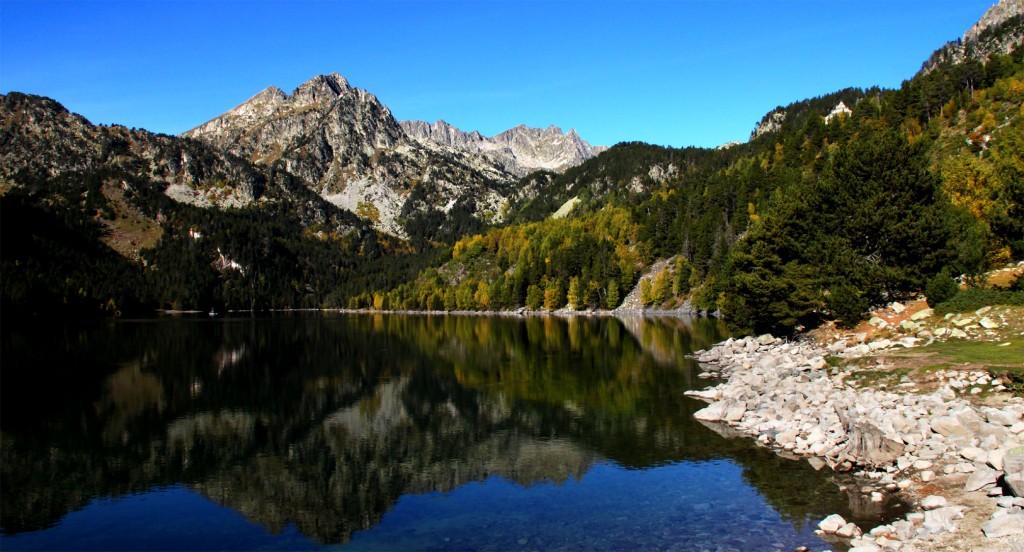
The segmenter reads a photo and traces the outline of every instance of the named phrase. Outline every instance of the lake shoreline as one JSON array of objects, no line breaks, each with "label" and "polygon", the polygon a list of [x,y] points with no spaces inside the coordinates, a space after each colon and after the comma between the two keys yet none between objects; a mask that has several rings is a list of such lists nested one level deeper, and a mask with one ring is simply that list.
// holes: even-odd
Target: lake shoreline
[{"label": "lake shoreline", "polygon": [[[903,519],[874,528],[861,528],[837,516],[830,516],[819,524],[820,537],[844,542],[858,552],[874,550],[1003,550],[1024,544],[1024,452],[1024,399],[1009,396],[1002,381],[980,370],[921,371],[936,381],[918,381],[907,373],[893,385],[859,386],[855,383],[865,372],[880,373],[895,352],[927,344],[919,337],[895,333],[870,340],[863,334],[832,336],[824,340],[805,335],[790,341],[767,335],[727,340],[694,355],[707,375],[725,382],[686,395],[711,403],[693,415],[696,419],[751,439],[784,455],[806,458],[815,468],[855,473],[862,484],[861,492],[880,504],[901,496],[917,507]],[[984,308],[968,317],[937,317],[927,308],[905,315],[915,323],[914,333],[949,336],[957,329],[968,339],[1006,335],[1020,339],[1020,328],[1008,323],[1005,313]]]},{"label": "lake shoreline", "polygon": [[[547,316],[568,317],[633,317],[638,316],[649,317],[702,318],[721,318],[720,313],[682,309],[665,310],[655,309],[616,309],[612,310],[602,309],[575,310],[569,309],[547,310],[530,310],[523,308],[512,310],[482,311],[474,310],[407,310],[328,308],[290,308],[286,309],[271,309],[256,311],[245,309],[229,309],[222,313],[217,313],[216,316],[239,314],[257,315],[261,313],[319,313],[416,315],[437,316],[472,316],[527,317],[534,316],[543,317]],[[208,312],[201,310],[183,310],[161,309],[154,312],[158,316],[202,315]]]}]

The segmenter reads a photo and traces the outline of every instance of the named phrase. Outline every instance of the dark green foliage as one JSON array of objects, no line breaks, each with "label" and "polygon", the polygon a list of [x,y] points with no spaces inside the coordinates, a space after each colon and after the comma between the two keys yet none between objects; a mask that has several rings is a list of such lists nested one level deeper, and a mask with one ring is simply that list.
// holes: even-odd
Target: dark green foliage
[{"label": "dark green foliage", "polygon": [[925,294],[930,305],[934,307],[939,304],[948,301],[956,295],[959,290],[959,286],[955,280],[950,276],[948,269],[945,268],[929,280],[925,288]]},{"label": "dark green foliage", "polygon": [[101,174],[88,176],[68,175],[53,183],[35,182],[23,188],[10,191],[0,198],[0,237],[3,254],[0,258],[0,305],[6,316],[16,313],[72,314],[82,316],[133,314],[142,309],[147,299],[141,276],[141,267],[123,258],[100,241],[105,231],[95,218],[108,207],[99,189],[102,182]]},{"label": "dark green foliage", "polygon": [[970,288],[960,291],[950,299],[936,305],[935,309],[938,314],[945,314],[951,312],[966,312],[973,311],[985,306],[994,305],[1007,305],[1024,306],[1024,291],[1010,291],[987,288]]},{"label": "dark green foliage", "polygon": [[816,226],[823,236],[837,237],[832,245],[840,250],[839,265],[830,267],[833,277],[842,277],[844,272],[852,271],[855,279],[862,282],[862,291],[875,296],[868,300],[874,305],[885,299],[881,295],[894,296],[921,288],[927,276],[956,260],[955,241],[949,222],[952,218],[950,205],[940,194],[940,182],[928,167],[926,152],[919,143],[911,145],[896,132],[884,131],[864,134],[837,152],[828,175],[820,181],[812,200]]},{"label": "dark green foliage", "polygon": [[839,323],[846,327],[850,328],[856,326],[863,318],[864,313],[868,310],[869,305],[867,300],[854,287],[840,284],[832,287],[828,299],[828,306]]},{"label": "dark green foliage", "polygon": [[960,237],[953,232],[953,209],[939,192],[938,180],[929,170],[924,148],[909,143],[898,133],[868,131],[838,149],[822,178],[771,205],[763,219],[731,253],[732,269],[727,291],[726,316],[740,328],[756,331],[787,332],[808,322],[823,311],[825,290],[834,298],[829,306],[842,322],[851,326],[866,309],[922,288],[926,279],[944,266],[958,262]]}]

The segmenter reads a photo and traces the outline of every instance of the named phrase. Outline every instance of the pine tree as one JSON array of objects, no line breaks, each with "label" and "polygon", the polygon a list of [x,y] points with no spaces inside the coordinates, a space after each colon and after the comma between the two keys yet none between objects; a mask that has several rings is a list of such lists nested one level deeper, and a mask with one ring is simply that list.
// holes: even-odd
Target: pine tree
[{"label": "pine tree", "polygon": [[582,303],[580,284],[579,278],[574,276],[569,279],[569,286],[567,294],[567,300],[569,308],[573,310],[581,309]]},{"label": "pine tree", "polygon": [[652,288],[651,282],[649,278],[642,278],[640,284],[640,299],[642,306],[646,308],[651,305],[653,301]]},{"label": "pine tree", "polygon": [[693,271],[692,267],[683,255],[679,255],[676,257],[673,275],[672,292],[675,297],[681,298],[687,295],[690,289],[690,278]]},{"label": "pine tree", "polygon": [[618,282],[613,279],[608,284],[606,300],[606,306],[610,311],[618,307],[620,302]]},{"label": "pine tree", "polygon": [[672,280],[668,267],[665,267],[656,275],[652,286],[651,293],[652,304],[661,305],[668,301],[670,296]]},{"label": "pine tree", "polygon": [[526,304],[527,309],[535,311],[539,309],[544,299],[544,293],[539,286],[535,284],[530,284],[527,289]]}]

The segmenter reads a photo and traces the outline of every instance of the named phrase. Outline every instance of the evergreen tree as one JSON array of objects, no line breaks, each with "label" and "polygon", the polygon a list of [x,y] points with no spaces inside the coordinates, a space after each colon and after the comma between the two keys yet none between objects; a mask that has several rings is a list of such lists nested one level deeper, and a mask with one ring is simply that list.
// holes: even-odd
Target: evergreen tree
[{"label": "evergreen tree", "polygon": [[535,311],[539,309],[544,300],[544,293],[539,286],[535,284],[530,284],[527,289],[526,302],[527,309]]},{"label": "evergreen tree", "polygon": [[606,298],[606,306],[609,310],[613,310],[619,306],[620,301],[618,283],[615,279],[609,281]]},{"label": "evergreen tree", "polygon": [[581,295],[580,282],[580,278],[573,276],[569,281],[569,286],[567,294],[567,301],[570,309],[579,310],[583,304]]},{"label": "evergreen tree", "polygon": [[682,298],[688,294],[690,289],[690,280],[692,272],[692,267],[683,255],[678,255],[675,259],[672,283],[672,294],[676,297]]},{"label": "evergreen tree", "polygon": [[656,305],[661,305],[668,301],[670,297],[672,284],[672,276],[667,266],[656,274],[652,287],[651,294],[652,303]]},{"label": "evergreen tree", "polygon": [[640,282],[640,299],[642,306],[646,308],[651,305],[653,301],[652,288],[651,282],[649,278],[642,278]]}]

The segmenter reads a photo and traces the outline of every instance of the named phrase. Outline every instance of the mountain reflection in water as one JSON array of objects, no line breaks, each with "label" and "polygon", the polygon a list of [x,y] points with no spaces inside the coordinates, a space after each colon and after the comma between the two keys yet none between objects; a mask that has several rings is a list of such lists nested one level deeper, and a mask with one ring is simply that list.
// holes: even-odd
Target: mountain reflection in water
[{"label": "mountain reflection in water", "polygon": [[[704,405],[681,396],[684,390],[703,385],[686,354],[724,338],[725,329],[715,320],[664,318],[542,318],[307,314],[258,319],[126,321],[4,329],[0,472],[0,526],[4,548],[17,548],[26,533],[43,534],[75,510],[94,508],[95,501],[166,489],[189,489],[279,535],[293,528],[320,544],[345,543],[358,531],[373,529],[395,508],[394,526],[417,496],[440,492],[456,497],[474,493],[468,482],[483,482],[484,494],[501,491],[501,480],[544,493],[560,493],[604,464],[636,478],[679,463],[727,462],[740,468],[743,485],[748,485],[783,519],[805,534],[810,521],[832,512],[851,514],[847,498],[825,474],[757,448],[745,440],[725,439],[692,420],[692,412]],[[222,548],[252,547],[252,542],[220,542]]]}]

